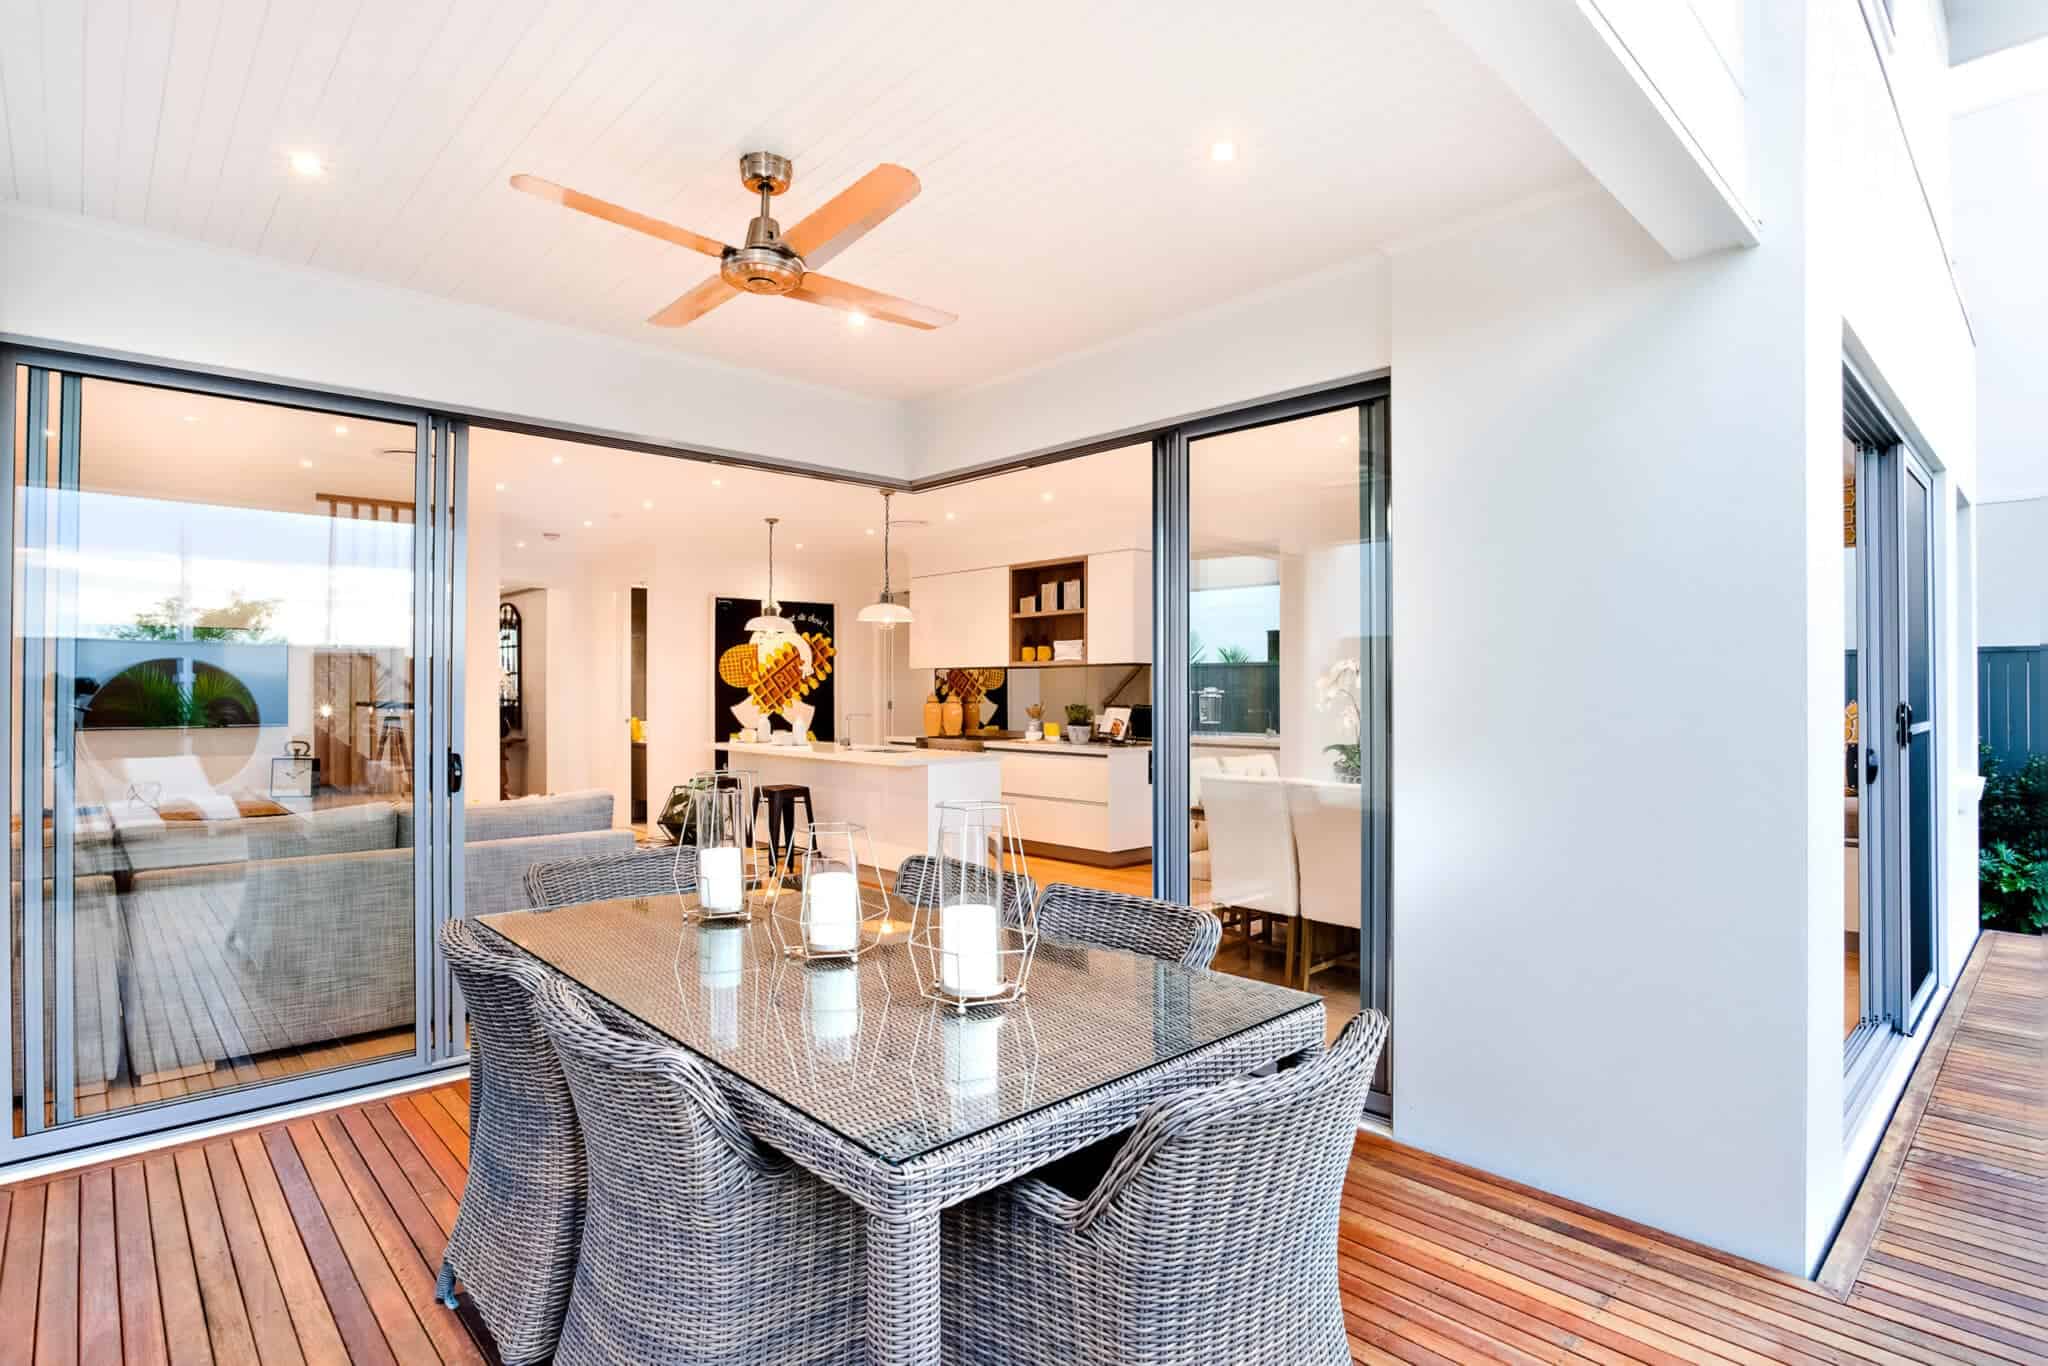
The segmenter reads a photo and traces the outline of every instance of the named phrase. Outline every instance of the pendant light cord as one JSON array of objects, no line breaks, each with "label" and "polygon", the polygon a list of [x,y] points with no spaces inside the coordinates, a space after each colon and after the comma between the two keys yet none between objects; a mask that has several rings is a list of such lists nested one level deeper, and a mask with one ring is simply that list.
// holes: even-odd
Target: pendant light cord
[{"label": "pendant light cord", "polygon": [[885,505],[884,532],[885,551],[884,556],[884,588],[882,598],[884,605],[893,603],[890,574],[891,536],[892,517],[890,512],[892,492],[884,489],[883,494]]},{"label": "pendant light cord", "polygon": [[767,615],[780,615],[780,604],[775,594],[773,581],[774,569],[774,528],[779,519],[774,517],[764,518],[768,526],[768,595],[763,607],[774,609]]}]

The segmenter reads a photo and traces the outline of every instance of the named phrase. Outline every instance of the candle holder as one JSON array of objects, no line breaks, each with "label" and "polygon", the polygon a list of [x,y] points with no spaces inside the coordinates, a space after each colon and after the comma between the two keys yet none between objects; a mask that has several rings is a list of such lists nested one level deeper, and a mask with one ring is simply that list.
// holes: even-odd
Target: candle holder
[{"label": "candle holder", "polygon": [[715,782],[697,793],[696,817],[697,895],[699,918],[741,920],[749,919],[744,794],[739,784]]},{"label": "candle holder", "polygon": [[1013,876],[1026,874],[1025,858],[1012,806],[996,802],[941,803],[932,875],[922,885],[908,944],[922,995],[963,1012],[972,1006],[1004,1004],[1023,998],[1039,937],[1035,907],[1010,894]]},{"label": "candle holder", "polygon": [[891,896],[881,885],[874,862],[871,836],[863,824],[844,822],[821,822],[808,825],[802,861],[801,889],[795,897],[785,897],[778,891],[770,901],[771,917],[777,939],[787,957],[809,961],[830,960],[857,961],[862,953],[879,942],[890,921]]}]

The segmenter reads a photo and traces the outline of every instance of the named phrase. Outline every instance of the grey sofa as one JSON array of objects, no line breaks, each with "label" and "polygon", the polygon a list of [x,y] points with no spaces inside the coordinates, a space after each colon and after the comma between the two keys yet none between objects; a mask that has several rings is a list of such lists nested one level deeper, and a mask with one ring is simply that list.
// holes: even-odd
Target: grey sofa
[{"label": "grey sofa", "polygon": [[[120,1075],[123,1057],[120,1006],[120,970],[127,955],[124,929],[119,915],[113,877],[101,874],[78,876],[74,887],[73,1002],[75,1083],[79,1094],[95,1094]],[[46,1086],[55,1086],[56,999],[55,954],[47,937],[43,956],[43,1078]],[[12,881],[10,898],[12,925],[11,1001],[22,1002],[24,989],[22,884]],[[12,1030],[12,1095],[20,1099],[26,1082],[24,1030]],[[46,879],[42,884],[47,900],[51,885]]]},{"label": "grey sofa", "polygon": [[[329,1043],[413,1024],[416,929],[411,809],[380,801],[297,815],[208,822],[210,828],[173,830],[123,847],[129,873],[118,904],[129,951],[121,998],[121,1023],[132,1074],[142,1083],[211,1069],[222,1061]],[[595,791],[467,807],[463,864],[466,911],[472,915],[527,907],[522,875],[532,862],[630,851],[632,832],[612,829],[612,794]]]}]

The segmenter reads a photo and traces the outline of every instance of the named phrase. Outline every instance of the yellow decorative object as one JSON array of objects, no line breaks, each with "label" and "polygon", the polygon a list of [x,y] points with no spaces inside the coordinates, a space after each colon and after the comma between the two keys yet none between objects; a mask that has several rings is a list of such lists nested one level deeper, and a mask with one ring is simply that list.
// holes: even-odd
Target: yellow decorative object
[{"label": "yellow decorative object", "polygon": [[643,745],[646,741],[646,732],[644,722],[642,718],[636,716],[629,719],[629,736],[632,743]]},{"label": "yellow decorative object", "polygon": [[1847,704],[1844,715],[1845,731],[1845,743],[1852,745],[1859,743],[1859,708],[1856,702],[1852,701]]},{"label": "yellow decorative object", "polygon": [[1060,723],[1046,720],[1043,724],[1043,731],[1046,739],[1057,739],[1060,734]]},{"label": "yellow decorative object", "polygon": [[942,721],[944,734],[949,737],[958,737],[962,732],[964,713],[963,704],[956,695],[948,699],[942,706]]},{"label": "yellow decorative object", "polygon": [[938,736],[942,734],[943,720],[943,706],[934,695],[928,697],[923,707],[924,734],[928,736]]}]

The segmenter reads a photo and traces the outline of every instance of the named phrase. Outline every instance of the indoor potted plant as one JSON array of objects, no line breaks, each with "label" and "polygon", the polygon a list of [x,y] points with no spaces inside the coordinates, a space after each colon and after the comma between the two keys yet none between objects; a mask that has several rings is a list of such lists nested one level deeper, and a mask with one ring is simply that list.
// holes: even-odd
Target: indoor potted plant
[{"label": "indoor potted plant", "polygon": [[1081,703],[1068,704],[1065,710],[1066,724],[1064,731],[1065,738],[1071,743],[1088,743],[1092,734],[1092,710],[1088,705]]}]

